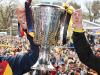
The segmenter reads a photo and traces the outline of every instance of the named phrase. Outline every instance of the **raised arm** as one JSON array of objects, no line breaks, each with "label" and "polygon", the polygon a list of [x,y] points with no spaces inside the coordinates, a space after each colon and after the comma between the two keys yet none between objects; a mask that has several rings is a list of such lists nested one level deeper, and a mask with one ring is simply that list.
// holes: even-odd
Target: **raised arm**
[{"label": "raised arm", "polygon": [[[22,55],[18,55],[5,58],[8,60],[8,61],[12,69],[14,74],[12,75],[22,75],[22,74],[27,72],[30,71],[31,66],[35,64],[38,59],[39,53],[39,48],[33,41],[33,37],[28,33],[27,26],[28,22],[27,24],[26,15],[25,8],[24,8],[20,6],[18,6],[16,10],[17,17],[20,25],[26,33],[27,37],[28,41],[29,39],[30,44],[30,48],[32,48],[28,51],[29,52]],[[30,3],[31,0],[28,0],[26,2],[28,1]],[[29,14],[28,16],[30,16]]]},{"label": "raised arm", "polygon": [[7,57],[3,58],[6,59],[8,61],[11,67],[14,74],[15,75],[19,75],[27,72],[30,71],[31,66],[35,64],[38,59],[39,53],[39,48],[35,43],[34,45],[33,38],[28,34],[27,33],[27,37],[30,43],[30,47],[32,48],[28,51],[29,52],[22,55],[19,55]]},{"label": "raised arm", "polygon": [[91,68],[98,72],[99,75],[100,73],[100,57],[98,57],[94,55],[90,46],[84,34],[85,33],[82,25],[82,11],[80,10],[76,10],[73,14],[72,16],[73,20],[73,24],[74,30],[73,35],[72,39],[73,37],[73,42],[75,47],[76,53],[77,53],[80,60],[82,62],[90,68]]}]

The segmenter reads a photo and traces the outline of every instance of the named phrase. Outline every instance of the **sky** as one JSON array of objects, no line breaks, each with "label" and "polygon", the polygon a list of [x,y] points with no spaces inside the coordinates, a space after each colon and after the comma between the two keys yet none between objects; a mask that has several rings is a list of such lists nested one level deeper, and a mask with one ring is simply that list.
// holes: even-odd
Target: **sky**
[{"label": "sky", "polygon": [[[35,1],[48,2],[57,2],[58,1],[63,3],[67,1],[68,2],[72,1],[76,2],[80,5],[82,10],[87,12],[87,10],[85,6],[85,3],[89,1],[93,2],[92,1],[94,0],[33,0],[33,3]],[[23,2],[24,4],[25,0],[17,0],[19,1],[18,5],[20,2],[23,6]]]},{"label": "sky", "polygon": [[[85,3],[89,1],[92,2],[94,0],[38,0],[40,1],[44,1],[55,2],[59,1],[60,2],[67,2],[65,1],[69,2],[73,1],[78,3],[81,7],[81,8],[83,11],[87,11],[85,5]],[[36,0],[35,0],[33,1],[38,1]]]},{"label": "sky", "polygon": [[87,11],[86,6],[85,8],[85,3],[94,1],[92,0],[72,0],[78,3],[81,7],[81,8],[83,11]]}]

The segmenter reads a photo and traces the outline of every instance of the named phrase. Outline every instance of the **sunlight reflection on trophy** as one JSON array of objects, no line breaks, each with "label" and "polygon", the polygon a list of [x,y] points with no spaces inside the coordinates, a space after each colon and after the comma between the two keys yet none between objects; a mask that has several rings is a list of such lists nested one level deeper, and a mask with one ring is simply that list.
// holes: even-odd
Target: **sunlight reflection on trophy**
[{"label": "sunlight reflection on trophy", "polygon": [[[50,70],[54,69],[50,62],[49,51],[50,53],[50,48],[53,46],[57,46],[58,44],[59,37],[62,24],[64,27],[64,24],[66,20],[65,20],[67,15],[66,10],[62,7],[56,5],[44,4],[37,4],[39,5],[34,5],[32,8],[33,12],[34,26],[35,37],[34,38],[34,42],[41,45],[40,51],[40,55],[38,60],[38,64],[35,66],[33,66],[33,69],[46,70]],[[67,28],[66,31],[67,33]]]}]

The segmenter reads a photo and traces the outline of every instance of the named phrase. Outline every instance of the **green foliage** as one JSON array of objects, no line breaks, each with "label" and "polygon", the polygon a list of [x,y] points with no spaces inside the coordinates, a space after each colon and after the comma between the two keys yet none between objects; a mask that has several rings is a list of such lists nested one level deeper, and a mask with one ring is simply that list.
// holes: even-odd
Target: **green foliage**
[{"label": "green foliage", "polygon": [[82,7],[75,2],[71,2],[70,4],[76,9],[80,9],[78,8]]},{"label": "green foliage", "polygon": [[99,18],[98,14],[100,14],[99,10],[100,12],[100,1],[94,1],[92,5],[92,11],[94,15],[95,20],[96,19]]},{"label": "green foliage", "polygon": [[[15,5],[12,3],[13,1],[10,2],[3,2],[4,0],[0,2],[3,2],[3,3],[0,3],[0,29],[6,29],[9,28],[12,25],[12,19],[15,14],[14,14],[15,13],[15,7],[14,7]],[[5,4],[4,3],[5,3]],[[7,3],[7,4],[6,4]]]},{"label": "green foliage", "polygon": [[87,8],[89,15],[88,13],[88,18],[89,16],[90,21],[94,22],[96,22],[94,21],[100,17],[100,1],[98,0],[91,2],[87,2],[86,4],[86,8]]}]

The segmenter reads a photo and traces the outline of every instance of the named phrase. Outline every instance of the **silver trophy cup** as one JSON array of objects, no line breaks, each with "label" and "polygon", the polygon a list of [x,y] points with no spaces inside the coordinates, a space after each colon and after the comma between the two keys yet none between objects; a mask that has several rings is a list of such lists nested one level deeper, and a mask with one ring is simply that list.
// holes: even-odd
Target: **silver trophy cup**
[{"label": "silver trophy cup", "polygon": [[63,13],[63,16],[66,16],[65,11],[66,10],[62,7],[53,5],[42,4],[38,4],[40,5],[36,5],[32,7],[33,12],[34,26],[35,37],[34,38],[34,42],[41,45],[40,51],[40,55],[39,57],[37,66],[33,67],[34,69],[45,70],[52,70],[53,68],[50,62],[49,54],[51,46],[55,46],[59,43],[57,43],[59,39],[59,37],[60,29],[65,17],[63,17],[62,16]]}]

